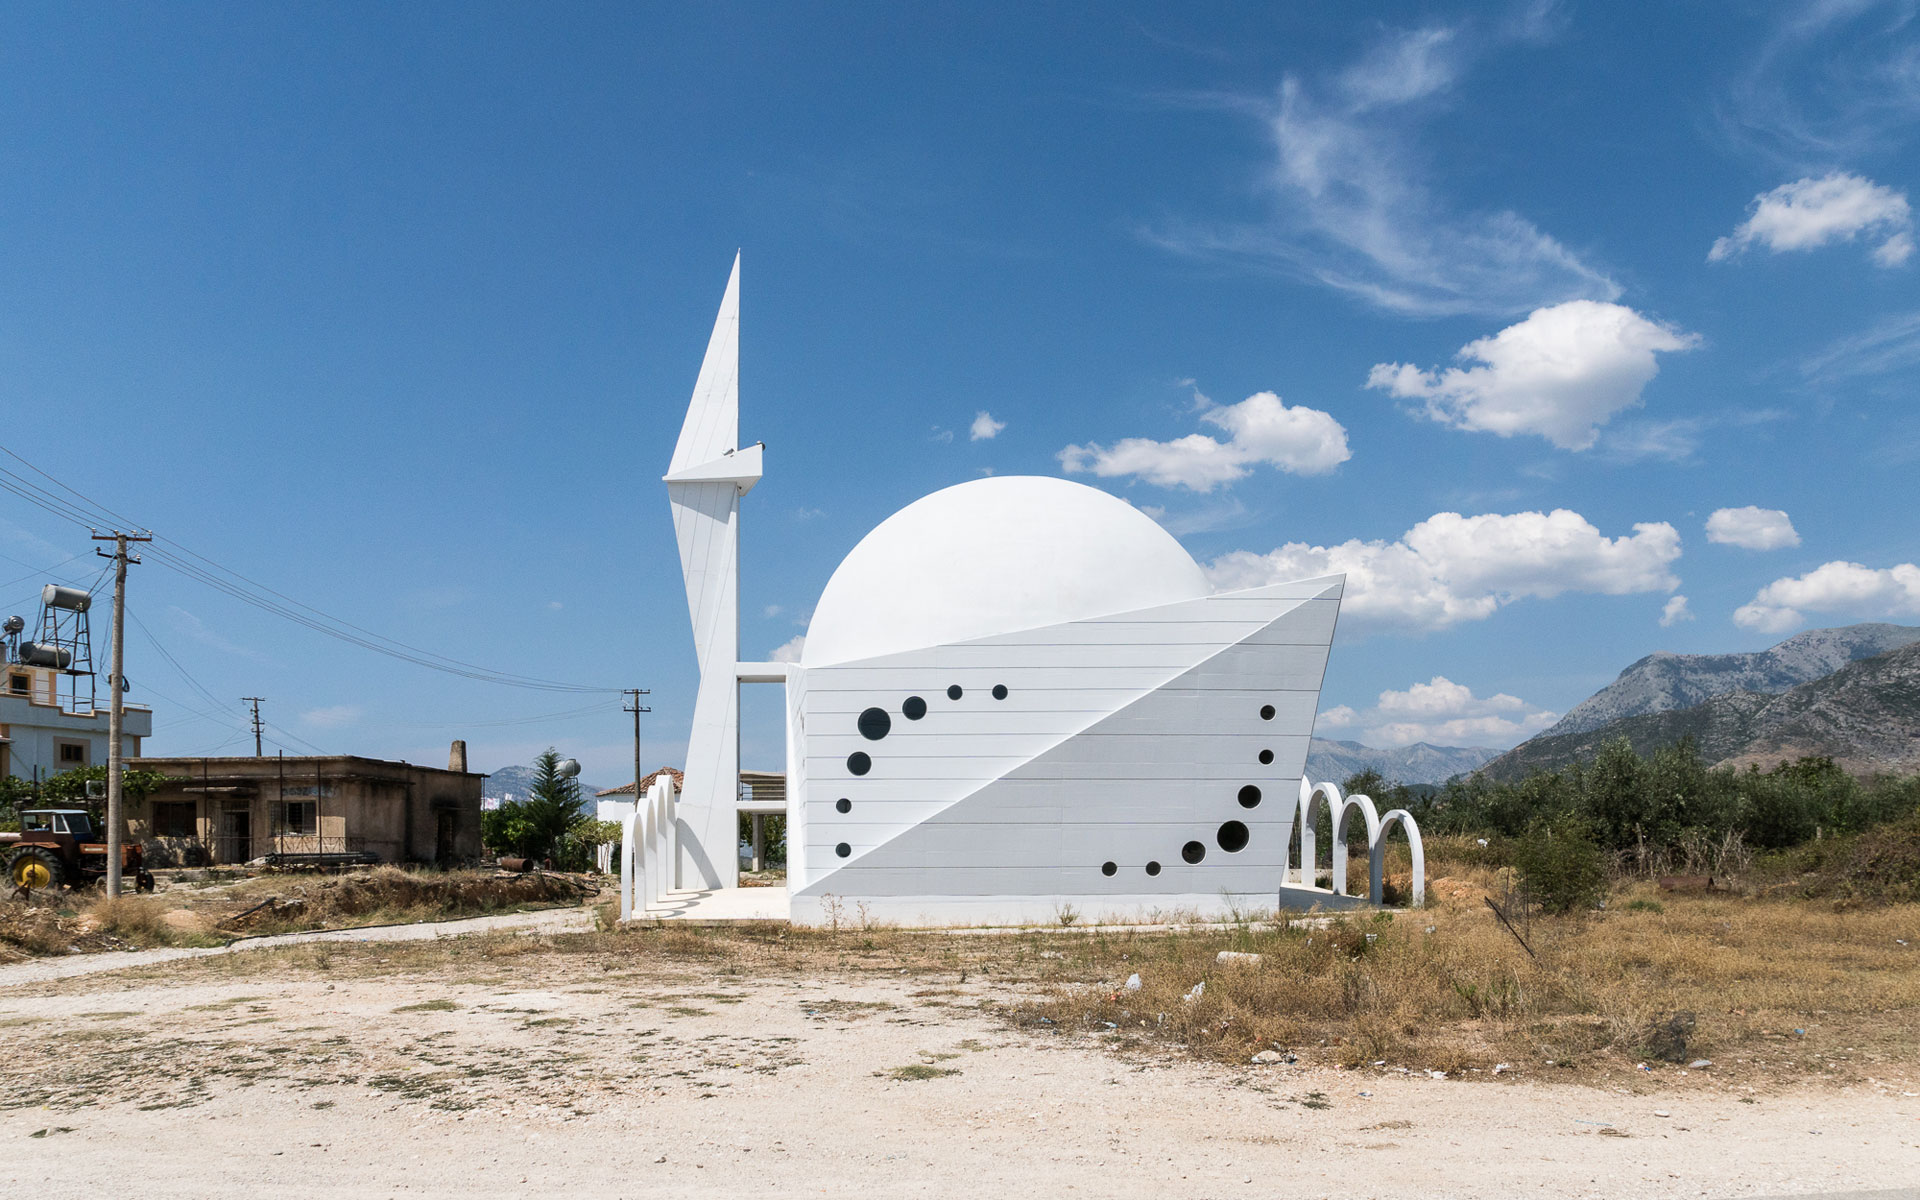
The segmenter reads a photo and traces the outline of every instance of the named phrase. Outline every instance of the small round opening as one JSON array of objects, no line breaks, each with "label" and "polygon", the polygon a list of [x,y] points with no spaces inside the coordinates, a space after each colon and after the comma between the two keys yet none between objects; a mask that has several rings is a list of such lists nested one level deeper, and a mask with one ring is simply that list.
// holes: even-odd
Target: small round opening
[{"label": "small round opening", "polygon": [[850,856],[851,848],[849,844],[843,842],[836,845],[835,852],[838,857],[845,858]]},{"label": "small round opening", "polygon": [[992,695],[995,700],[1005,700],[1008,695],[1008,688],[1003,684],[996,684],[992,690]]},{"label": "small round opening", "polygon": [[1276,709],[1271,704],[1262,706],[1260,711],[1260,715],[1263,720],[1273,720],[1276,714]]},{"label": "small round opening", "polygon": [[912,696],[905,701],[902,708],[903,714],[908,720],[917,721],[923,718],[927,711],[927,705],[925,700],[918,696]]},{"label": "small round opening", "polygon": [[1145,871],[1148,876],[1157,876],[1161,870],[1161,864],[1156,861],[1149,861],[1145,866]]},{"label": "small round opening", "polygon": [[1242,787],[1238,793],[1238,802],[1242,807],[1252,809],[1260,804],[1262,797],[1261,789],[1256,786],[1249,784]]},{"label": "small round opening", "polygon": [[1206,849],[1204,844],[1196,840],[1186,843],[1182,849],[1182,859],[1189,864],[1197,864],[1204,860]]},{"label": "small round opening", "polygon": [[852,806],[850,799],[842,798],[836,801],[836,810],[840,813],[844,814],[850,812]]},{"label": "small round opening", "polygon": [[946,694],[950,700],[957,701],[963,696],[963,690],[960,685],[955,684],[948,687]]},{"label": "small round opening", "polygon": [[882,740],[891,730],[891,719],[886,710],[878,707],[869,707],[860,714],[857,723],[860,733],[869,740]]},{"label": "small round opening", "polygon": [[853,775],[863,776],[869,772],[872,765],[872,761],[869,755],[863,752],[855,752],[847,758],[847,768]]},{"label": "small round opening", "polygon": [[1109,861],[1102,864],[1101,869],[1101,873],[1105,876],[1111,877],[1117,873],[1117,863]]},{"label": "small round opening", "polygon": [[1265,749],[1259,752],[1258,759],[1262,765],[1269,765],[1273,762],[1274,754],[1272,750]]},{"label": "small round opening", "polygon": [[1247,846],[1250,836],[1248,828],[1244,823],[1237,821],[1229,821],[1222,824],[1217,831],[1216,842],[1222,850],[1231,853],[1239,852]]}]

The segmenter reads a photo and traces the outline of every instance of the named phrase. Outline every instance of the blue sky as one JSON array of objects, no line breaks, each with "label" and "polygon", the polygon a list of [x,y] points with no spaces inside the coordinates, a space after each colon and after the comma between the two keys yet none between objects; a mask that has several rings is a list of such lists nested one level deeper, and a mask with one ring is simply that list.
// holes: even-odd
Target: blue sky
[{"label": "blue sky", "polygon": [[[102,505],[299,602],[403,642],[521,676],[653,691],[648,764],[679,761],[696,675],[661,476],[735,249],[743,249],[742,437],[768,443],[768,476],[744,503],[743,654],[769,654],[794,639],[838,559],[882,518],[924,493],[986,473],[1066,473],[1157,514],[1223,586],[1330,568],[1353,580],[1323,699],[1323,733],[1372,742],[1513,743],[1648,652],[1758,649],[1804,627],[1920,616],[1918,255],[1912,254],[1920,31],[1911,2],[1806,5],[770,6],[186,5],[15,8],[0,64],[0,443]],[[316,636],[153,561],[134,570],[132,606],[179,671],[136,629],[127,674],[157,713],[154,753],[237,751],[243,695],[263,695],[277,745],[439,761],[455,735],[491,770],[555,744],[613,783],[631,757],[617,697],[526,691],[435,672]],[[26,613],[40,578],[93,579],[84,529],[0,492],[0,608]],[[748,764],[778,764],[778,699],[748,691]]]}]

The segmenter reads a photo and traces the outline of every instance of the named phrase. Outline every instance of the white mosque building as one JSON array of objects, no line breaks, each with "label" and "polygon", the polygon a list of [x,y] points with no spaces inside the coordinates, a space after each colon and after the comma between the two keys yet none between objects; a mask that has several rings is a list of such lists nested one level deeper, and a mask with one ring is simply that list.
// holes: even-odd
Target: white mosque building
[{"label": "white mosque building", "polygon": [[1314,863],[1308,805],[1328,803],[1339,833],[1363,820],[1372,864],[1368,896],[1380,897],[1380,844],[1387,826],[1402,824],[1418,854],[1418,832],[1403,812],[1378,816],[1369,800],[1303,784],[1303,769],[1345,581],[1337,575],[1220,594],[1177,540],[1138,509],[1098,489],[1054,477],[989,477],[940,490],[907,506],[866,535],[833,573],[813,613],[799,664],[740,663],[736,654],[739,502],[761,475],[761,447],[737,447],[738,264],[737,260],[667,479],[702,673],[682,794],[651,797],[629,834],[638,894],[632,913],[678,888],[706,893],[737,884],[738,688],[742,682],[784,682],[787,704],[788,897],[792,921],[810,923],[852,915],[907,924],[1053,922],[1069,911],[1088,919],[1362,904],[1344,893],[1345,855],[1335,854],[1333,890],[1290,878],[1289,848],[1297,838]]}]

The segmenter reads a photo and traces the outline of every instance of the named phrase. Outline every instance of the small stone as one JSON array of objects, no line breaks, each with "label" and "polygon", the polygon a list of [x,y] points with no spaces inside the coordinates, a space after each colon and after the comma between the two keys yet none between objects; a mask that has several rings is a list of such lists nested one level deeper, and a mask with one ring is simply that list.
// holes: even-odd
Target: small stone
[{"label": "small stone", "polygon": [[1492,1073],[1497,1076],[1512,1069],[1509,1063],[1500,1063],[1493,1066]]},{"label": "small stone", "polygon": [[1278,1064],[1284,1061],[1284,1056],[1278,1051],[1270,1049],[1255,1054],[1251,1059],[1252,1063],[1262,1065]]},{"label": "small stone", "polygon": [[1137,972],[1129,976],[1124,985],[1125,990],[1140,990],[1143,985],[1141,977]]},{"label": "small stone", "polygon": [[1257,953],[1222,951],[1216,955],[1216,962],[1223,964],[1234,963],[1257,964],[1262,961],[1263,956]]},{"label": "small stone", "polygon": [[1689,1064],[1689,1068],[1694,1070],[1710,1068],[1713,1065],[1711,1060],[1702,1058],[1694,1060]]}]

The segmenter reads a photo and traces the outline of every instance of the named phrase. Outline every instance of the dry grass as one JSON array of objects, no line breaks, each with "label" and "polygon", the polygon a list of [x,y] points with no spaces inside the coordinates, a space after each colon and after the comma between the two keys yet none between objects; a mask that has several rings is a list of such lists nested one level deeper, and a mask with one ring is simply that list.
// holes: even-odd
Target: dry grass
[{"label": "dry grass", "polygon": [[[1616,896],[1614,910],[1589,917],[1535,920],[1530,930],[1535,959],[1480,905],[1340,920],[1326,927],[1099,940],[1086,947],[1090,978],[1054,987],[1022,1009],[1024,1022],[1173,1042],[1200,1056],[1239,1061],[1268,1048],[1326,1057],[1348,1067],[1375,1063],[1451,1072],[1499,1065],[1631,1068],[1650,1054],[1656,1029],[1683,1013],[1687,1044],[1666,1051],[1683,1064],[1694,1056],[1821,1072],[1849,1062],[1915,1058],[1914,1019],[1920,1009],[1920,905],[1842,913],[1828,907],[1721,897],[1662,898],[1647,892]],[[1260,961],[1219,963],[1221,949],[1260,954]],[[1134,972],[1142,978],[1136,991],[1121,983]]]}]

